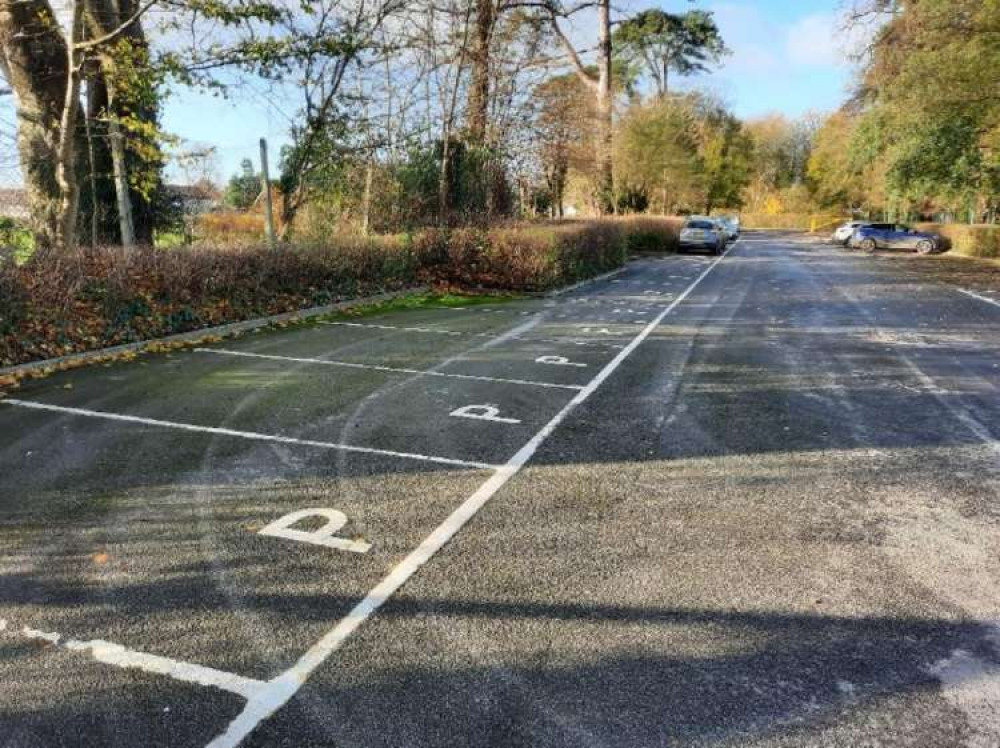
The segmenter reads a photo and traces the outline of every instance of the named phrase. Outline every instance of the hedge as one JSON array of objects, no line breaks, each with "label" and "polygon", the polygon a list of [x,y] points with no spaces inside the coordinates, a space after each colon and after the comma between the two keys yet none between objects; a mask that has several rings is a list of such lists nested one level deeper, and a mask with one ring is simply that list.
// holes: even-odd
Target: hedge
[{"label": "hedge", "polygon": [[1000,258],[1000,225],[935,224],[920,224],[919,229],[939,233],[946,239],[949,245],[949,250],[953,253],[972,257],[991,258]]},{"label": "hedge", "polygon": [[620,266],[630,250],[672,251],[676,246],[676,222],[666,220],[632,219],[509,225],[500,228],[427,231],[413,236],[335,237],[322,246],[306,246],[155,249],[147,246],[127,251],[118,247],[81,248],[71,253],[37,252],[25,262],[18,262],[13,249],[0,251],[0,367],[317,306],[420,284],[460,290],[540,291],[590,277]]},{"label": "hedge", "polygon": [[740,213],[741,224],[742,228],[751,229],[778,229],[810,231],[815,223],[825,230],[838,220],[835,216],[807,213],[758,214],[752,213]]}]

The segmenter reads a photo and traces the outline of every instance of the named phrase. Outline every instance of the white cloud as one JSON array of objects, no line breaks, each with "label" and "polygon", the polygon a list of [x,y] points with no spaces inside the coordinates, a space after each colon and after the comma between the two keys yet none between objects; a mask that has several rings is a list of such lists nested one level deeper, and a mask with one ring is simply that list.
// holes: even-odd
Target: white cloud
[{"label": "white cloud", "polygon": [[770,73],[779,71],[782,66],[781,55],[775,50],[772,41],[779,32],[779,28],[764,16],[760,10],[752,6],[732,3],[718,3],[711,7],[722,36],[732,53],[724,61],[723,67],[751,74]]},{"label": "white cloud", "polygon": [[845,30],[843,17],[828,13],[819,13],[799,19],[790,26],[787,33],[786,53],[791,64],[819,67],[842,67],[850,64],[850,55],[858,49],[870,33],[868,29],[859,27]]}]

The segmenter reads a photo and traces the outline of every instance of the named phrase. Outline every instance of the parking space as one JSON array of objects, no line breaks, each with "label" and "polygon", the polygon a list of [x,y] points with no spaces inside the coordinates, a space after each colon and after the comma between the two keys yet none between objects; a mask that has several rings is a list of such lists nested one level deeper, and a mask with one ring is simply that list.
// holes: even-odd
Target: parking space
[{"label": "parking space", "polygon": [[0,531],[10,566],[0,582],[0,625],[6,646],[25,648],[7,666],[49,669],[38,658],[60,662],[70,689],[92,688],[101,667],[125,674],[149,708],[168,710],[195,686],[213,693],[207,716],[189,716],[196,737],[152,727],[141,735],[142,745],[212,744],[237,745],[248,730],[280,706],[317,667],[506,482],[568,413],[603,381],[712,264],[700,257],[639,260],[618,276],[554,299],[530,299],[491,306],[394,312],[357,319],[333,319],[126,363],[64,373],[28,385],[0,406],[0,501],[4,510]]}]

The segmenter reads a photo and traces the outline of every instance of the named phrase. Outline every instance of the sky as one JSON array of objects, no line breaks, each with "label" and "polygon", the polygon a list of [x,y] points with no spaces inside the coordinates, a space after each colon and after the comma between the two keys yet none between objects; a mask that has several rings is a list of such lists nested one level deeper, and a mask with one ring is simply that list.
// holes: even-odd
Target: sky
[{"label": "sky", "polygon": [[[846,99],[853,74],[845,54],[851,45],[841,30],[842,0],[640,0],[627,0],[627,9],[636,10],[656,4],[672,13],[698,7],[712,11],[725,41],[733,52],[715,72],[686,79],[682,86],[707,89],[719,95],[742,119],[777,112],[796,117],[808,111],[833,111]],[[216,150],[216,178],[223,181],[238,170],[242,158],[251,158],[255,165],[259,163],[259,137],[268,138],[274,164],[295,111],[281,110],[269,104],[266,92],[248,86],[234,92],[227,98],[189,91],[170,97],[163,111],[163,129],[181,138],[189,148],[211,144]],[[174,181],[185,181],[184,175],[172,166],[167,177]],[[0,162],[0,184],[13,179]],[[12,119],[0,106],[0,127]],[[583,45],[593,45],[582,29],[578,31]]]},{"label": "sky", "polygon": [[[725,42],[734,52],[716,72],[690,80],[691,84],[710,88],[723,96],[739,117],[746,118],[773,112],[779,112],[795,117],[809,111],[832,111],[847,98],[854,72],[848,58],[853,42],[843,30],[842,0],[724,0],[693,4],[712,11]],[[662,2],[661,7],[675,11],[684,4],[676,2]]]}]

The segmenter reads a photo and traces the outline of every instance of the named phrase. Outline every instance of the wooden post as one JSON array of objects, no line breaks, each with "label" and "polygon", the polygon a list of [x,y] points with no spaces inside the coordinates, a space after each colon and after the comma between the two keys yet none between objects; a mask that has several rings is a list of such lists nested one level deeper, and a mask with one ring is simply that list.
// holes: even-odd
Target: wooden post
[{"label": "wooden post", "polygon": [[273,204],[270,179],[269,174],[267,152],[267,143],[265,138],[260,138],[260,145],[261,169],[261,185],[265,200],[265,215],[268,243],[273,248],[276,244],[276,236],[273,211]]}]

